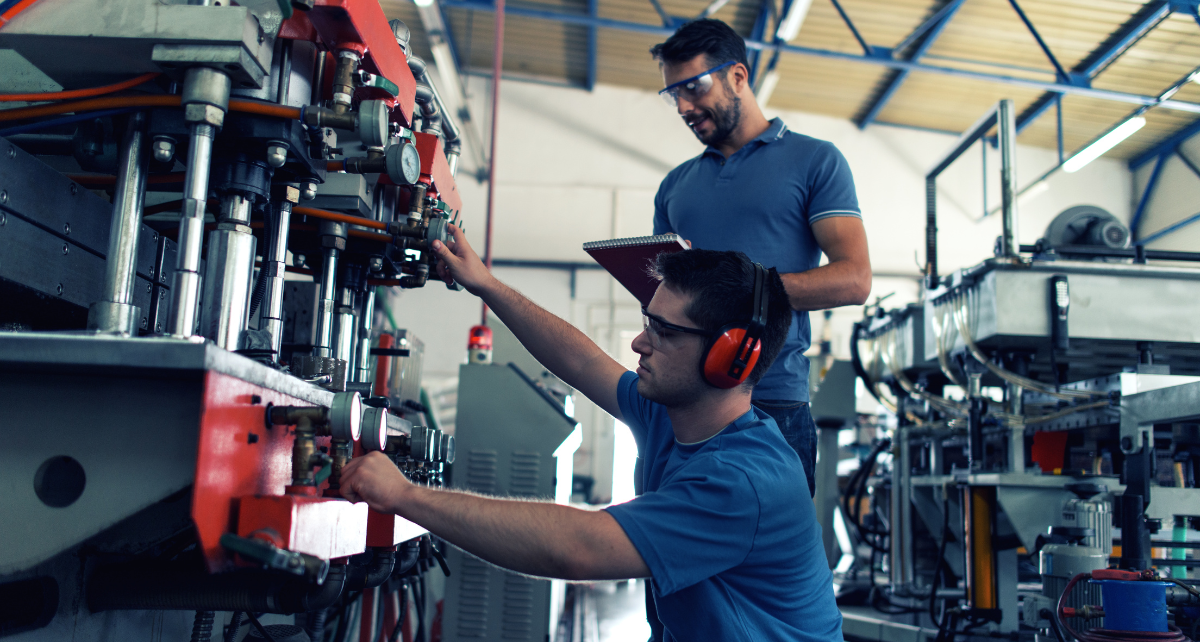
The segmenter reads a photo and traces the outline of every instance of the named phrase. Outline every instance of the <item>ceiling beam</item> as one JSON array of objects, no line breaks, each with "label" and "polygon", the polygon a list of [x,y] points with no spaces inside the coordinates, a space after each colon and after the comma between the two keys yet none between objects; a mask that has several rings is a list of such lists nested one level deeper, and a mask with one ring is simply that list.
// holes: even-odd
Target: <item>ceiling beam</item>
[{"label": "ceiling beam", "polygon": [[[979,80],[1019,87],[1064,93],[1135,105],[1152,105],[1166,109],[1200,114],[1200,104],[1118,91],[1099,89],[970,70],[939,66],[884,57],[878,57],[786,44],[780,44],[746,40],[746,47],[758,50],[776,50],[791,54],[868,64],[896,69],[915,71],[951,77]],[[516,6],[506,8],[506,12],[511,15],[563,23],[604,28],[668,37],[674,33],[674,29],[658,26],[605,18],[594,18],[583,14]],[[446,7],[488,12],[494,11],[492,5],[472,0],[440,0]]]},{"label": "ceiling beam", "polygon": [[846,25],[863,50],[864,54],[869,56],[873,54],[872,46],[868,44],[855,26],[853,22],[843,8],[838,0],[830,0]]},{"label": "ceiling beam", "polygon": [[[598,30],[597,25],[593,24],[586,27],[587,31],[587,67],[585,81],[585,86],[588,92],[593,91],[596,83],[597,72],[598,38]],[[598,0],[587,0],[588,13],[589,17],[593,19],[598,17]]]},{"label": "ceiling beam", "polygon": [[[1082,86],[1090,86],[1090,81],[1114,62],[1138,41],[1161,23],[1172,11],[1171,3],[1166,0],[1153,0],[1144,5],[1069,72],[1066,79],[1060,78],[1060,82]],[[1017,133],[1022,132],[1042,115],[1063,95],[1059,92],[1049,92],[1041,96],[1024,109],[1017,119]]]},{"label": "ceiling beam", "polygon": [[1009,0],[1009,2],[1055,69],[1057,78],[1061,81],[1065,82],[1069,82],[1069,76],[1040,34],[1032,22],[1021,8],[1017,0]]},{"label": "ceiling beam", "polygon": [[[904,58],[912,63],[918,61],[934,43],[965,0],[951,0],[920,26],[896,48],[894,52],[904,50],[915,42],[919,44]],[[879,114],[911,73],[907,70],[899,70],[894,72],[886,87],[875,97],[865,111],[865,115],[858,119],[859,128],[864,129],[876,120]]]},{"label": "ceiling beam", "polygon": [[1156,145],[1130,160],[1128,166],[1131,171],[1135,171],[1148,162],[1156,158],[1169,153],[1190,138],[1200,132],[1200,119],[1191,123]]}]

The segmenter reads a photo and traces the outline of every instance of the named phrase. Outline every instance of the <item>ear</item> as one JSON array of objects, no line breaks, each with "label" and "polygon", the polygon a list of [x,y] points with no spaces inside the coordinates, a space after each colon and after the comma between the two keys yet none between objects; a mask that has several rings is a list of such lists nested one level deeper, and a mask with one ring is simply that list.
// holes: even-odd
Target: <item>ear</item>
[{"label": "ear", "polygon": [[734,91],[739,94],[749,86],[749,70],[743,63],[736,63],[730,67],[729,74]]}]

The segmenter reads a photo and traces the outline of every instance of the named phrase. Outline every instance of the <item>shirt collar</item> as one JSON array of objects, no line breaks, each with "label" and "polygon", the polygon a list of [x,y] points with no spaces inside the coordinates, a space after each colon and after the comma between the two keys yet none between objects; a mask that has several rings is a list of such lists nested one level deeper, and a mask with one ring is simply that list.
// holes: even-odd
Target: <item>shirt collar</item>
[{"label": "shirt collar", "polygon": [[[747,145],[758,143],[759,144],[767,144],[773,142],[782,138],[788,131],[786,126],[780,118],[777,117],[770,120],[768,128],[761,134],[747,143]],[[723,154],[714,147],[708,146],[705,150],[705,154],[714,154],[723,158]]]}]

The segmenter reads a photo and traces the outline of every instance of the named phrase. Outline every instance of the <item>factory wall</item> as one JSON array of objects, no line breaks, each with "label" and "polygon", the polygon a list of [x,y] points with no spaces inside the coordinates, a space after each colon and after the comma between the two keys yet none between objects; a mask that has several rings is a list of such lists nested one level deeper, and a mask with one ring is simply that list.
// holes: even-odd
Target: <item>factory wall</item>
[{"label": "factory wall", "polygon": [[[1200,179],[1177,154],[1169,157],[1162,169],[1156,186],[1151,194],[1139,226],[1139,236],[1143,238],[1200,212]],[[1195,251],[1200,244],[1200,227],[1190,224],[1146,245],[1151,249]],[[1135,211],[1156,164],[1153,160],[1144,164],[1135,172],[1134,183],[1135,190],[1131,197],[1131,209]],[[1194,162],[1200,159],[1200,136],[1194,136],[1179,147],[1180,151]]]},{"label": "factory wall", "polygon": [[[652,92],[600,85],[593,92],[526,82],[504,82],[501,91],[494,246],[496,259],[591,262],[580,246],[586,241],[651,233],[654,195],[661,179],[675,166],[703,150],[674,112]],[[814,114],[768,110],[768,117],[780,115],[793,131],[834,142],[847,158],[854,173],[876,274],[871,300],[890,295],[888,306],[917,300],[918,275],[924,260],[924,172],[951,148],[955,135],[880,126],[860,130],[851,122]],[[566,318],[618,358],[630,358],[629,342],[641,328],[636,301],[603,272],[499,267],[496,274],[552,312]],[[452,390],[458,366],[465,361],[467,331],[480,318],[479,300],[435,286],[401,293],[392,299],[397,322],[426,340],[425,379],[432,387]],[[990,256],[1001,226],[998,213],[984,218],[981,154],[977,145],[945,173],[939,183],[940,266],[943,272],[973,264]],[[1075,174],[1059,174],[1048,181],[1049,189],[1021,202],[1019,238],[1024,243],[1036,242],[1053,216],[1074,204],[1098,204],[1126,221],[1130,215],[1130,175],[1123,161],[1101,159]],[[613,423],[610,417],[583,401],[576,412],[584,428],[584,442],[576,456],[576,472],[596,478],[596,496],[604,497],[611,486]],[[475,151],[465,149],[459,175],[468,239],[482,255],[487,186],[470,178],[477,168]],[[1055,151],[1019,146],[1017,160],[1021,186],[1055,163]],[[470,76],[467,85],[473,117],[481,137],[487,133],[489,80]],[[836,310],[830,327],[835,355],[847,357],[850,324],[862,316],[861,306]],[[999,205],[999,154],[988,148],[988,207]],[[813,314],[814,343],[825,323]],[[442,398],[452,414],[452,394]]]}]

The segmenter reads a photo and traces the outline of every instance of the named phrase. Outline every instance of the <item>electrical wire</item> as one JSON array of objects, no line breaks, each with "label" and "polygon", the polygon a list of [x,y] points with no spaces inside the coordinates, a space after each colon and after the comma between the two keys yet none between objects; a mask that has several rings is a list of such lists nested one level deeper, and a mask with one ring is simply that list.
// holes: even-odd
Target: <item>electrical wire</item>
[{"label": "electrical wire", "polygon": [[160,72],[150,72],[127,80],[105,86],[82,89],[53,92],[15,94],[0,94],[0,102],[36,102],[85,98],[99,96],[117,92],[139,85],[159,76]]},{"label": "electrical wire", "polygon": [[38,0],[7,0],[4,2],[0,2],[0,28],[2,28],[21,13],[35,3]]},{"label": "electrical wire", "polygon": [[338,222],[386,231],[388,227],[386,223],[360,217],[313,208],[301,206],[294,206],[292,209],[293,214],[298,214],[335,222]]},{"label": "electrical wire", "polygon": [[1074,587],[1080,580],[1091,579],[1092,575],[1088,573],[1081,573],[1074,576],[1068,583],[1059,597],[1053,614],[1053,620],[1070,636],[1081,642],[1185,642],[1189,640],[1178,627],[1171,625],[1167,632],[1135,631],[1119,631],[1104,629],[1094,629],[1077,633],[1063,618],[1065,606],[1067,599]]},{"label": "electrical wire", "polygon": [[136,108],[129,107],[89,112],[51,119],[0,129],[0,137],[6,137],[14,135],[87,120],[112,116],[136,111]]},{"label": "electrical wire", "polygon": [[401,580],[399,591],[399,612],[398,619],[395,625],[391,636],[389,642],[399,642],[402,632],[402,628],[406,618],[408,608],[407,595],[407,582]]}]

